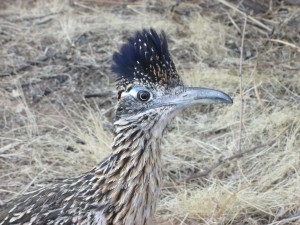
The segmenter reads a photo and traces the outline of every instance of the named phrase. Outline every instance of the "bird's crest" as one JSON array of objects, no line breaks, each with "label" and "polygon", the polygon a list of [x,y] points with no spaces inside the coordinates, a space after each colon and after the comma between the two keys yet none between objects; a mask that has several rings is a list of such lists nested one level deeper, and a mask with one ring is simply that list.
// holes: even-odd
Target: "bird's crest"
[{"label": "bird's crest", "polygon": [[129,38],[126,44],[121,47],[120,52],[114,53],[113,58],[114,63],[111,70],[118,75],[117,82],[117,89],[126,89],[126,86],[132,84],[139,84],[153,88],[161,86],[167,88],[176,86],[182,84],[181,78],[177,73],[175,66],[172,60],[168,49],[168,45],[165,33],[162,31],[160,37],[154,29],[146,30],[145,29],[140,32],[137,32],[134,37]]}]

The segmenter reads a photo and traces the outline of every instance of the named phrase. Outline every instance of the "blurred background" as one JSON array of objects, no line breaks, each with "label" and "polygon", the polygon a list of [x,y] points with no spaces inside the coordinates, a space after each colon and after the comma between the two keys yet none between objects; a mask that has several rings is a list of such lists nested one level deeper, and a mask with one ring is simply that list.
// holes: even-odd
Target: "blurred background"
[{"label": "blurred background", "polygon": [[112,141],[112,125],[116,101],[115,78],[111,71],[112,55],[137,30],[152,27],[158,31],[164,30],[169,41],[169,48],[178,71],[183,77],[185,84],[192,86],[200,86],[222,90],[234,98],[234,104],[230,106],[198,106],[177,117],[169,126],[162,144],[164,168],[164,184],[157,214],[158,224],[300,224],[300,39],[300,0],[253,0],[235,1],[215,0],[173,1],[169,0],[137,1],[71,0],[67,1],[53,0],[11,0],[0,2],[0,205],[21,194],[63,179],[77,175],[92,168],[109,154]]}]

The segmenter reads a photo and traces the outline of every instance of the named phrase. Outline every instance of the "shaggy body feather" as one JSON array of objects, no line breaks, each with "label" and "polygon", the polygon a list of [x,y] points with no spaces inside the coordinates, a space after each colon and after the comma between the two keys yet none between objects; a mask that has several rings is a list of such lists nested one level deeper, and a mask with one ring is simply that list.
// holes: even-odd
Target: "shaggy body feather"
[{"label": "shaggy body feather", "polygon": [[[161,166],[159,144],[159,140],[148,131],[156,124],[158,119],[156,113],[151,116],[152,123],[143,128],[130,122],[120,120],[115,123],[116,134],[113,146],[113,154],[97,167],[79,177],[65,180],[63,183],[55,185],[49,188],[44,188],[29,194],[20,199],[19,203],[14,202],[2,213],[7,213],[7,219],[1,215],[3,219],[0,225],[13,224],[46,224],[50,225],[55,224],[112,224],[151,224],[148,218],[153,218],[156,206],[156,201],[159,196],[159,189],[161,182]],[[146,208],[140,207],[143,205],[147,206]],[[84,209],[85,215],[81,215]],[[50,219],[56,218],[55,222]],[[138,122],[134,117],[132,120]]]}]

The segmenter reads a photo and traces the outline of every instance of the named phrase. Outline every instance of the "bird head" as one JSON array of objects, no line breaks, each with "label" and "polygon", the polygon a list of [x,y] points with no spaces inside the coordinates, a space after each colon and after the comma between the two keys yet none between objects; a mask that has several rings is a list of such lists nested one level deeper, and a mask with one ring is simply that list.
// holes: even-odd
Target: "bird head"
[{"label": "bird head", "polygon": [[226,94],[220,91],[206,88],[196,87],[190,87],[184,86],[180,76],[177,72],[174,64],[171,58],[168,48],[167,40],[164,31],[159,36],[154,29],[139,31],[125,43],[118,52],[113,55],[113,59],[114,63],[111,70],[118,75],[117,81],[118,97],[118,103],[116,109],[116,119],[129,120],[133,121],[142,116],[148,114],[157,114],[167,122],[182,109],[199,104],[232,103],[232,99]]}]

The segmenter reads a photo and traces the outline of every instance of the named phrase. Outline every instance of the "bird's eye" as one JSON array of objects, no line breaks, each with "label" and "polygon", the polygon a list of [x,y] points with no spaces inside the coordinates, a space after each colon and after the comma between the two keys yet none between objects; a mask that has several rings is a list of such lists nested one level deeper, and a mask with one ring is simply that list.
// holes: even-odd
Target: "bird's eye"
[{"label": "bird's eye", "polygon": [[141,101],[148,101],[150,99],[151,95],[148,91],[142,90],[140,90],[137,94],[138,99]]}]

